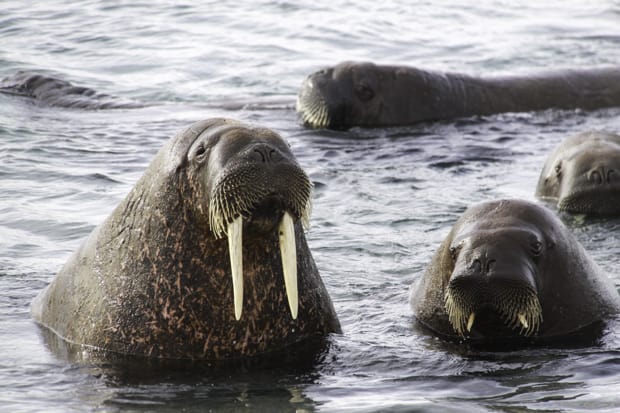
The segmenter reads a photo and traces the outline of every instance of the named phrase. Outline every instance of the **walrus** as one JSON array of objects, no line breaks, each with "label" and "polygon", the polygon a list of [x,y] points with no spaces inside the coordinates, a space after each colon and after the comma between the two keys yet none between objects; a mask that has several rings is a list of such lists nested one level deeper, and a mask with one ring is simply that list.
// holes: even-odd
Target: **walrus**
[{"label": "walrus", "polygon": [[96,90],[87,87],[77,86],[65,80],[45,74],[28,71],[19,71],[0,80],[0,93],[32,98],[37,104],[55,107],[67,108],[90,109],[94,110],[103,109],[114,109],[137,108],[142,107],[139,103],[95,91]]},{"label": "walrus", "polygon": [[535,111],[549,108],[566,109],[582,108],[586,110],[620,105],[620,68],[556,71],[526,76],[478,77],[455,73],[443,73],[418,69],[413,67],[378,65],[368,62],[344,62],[311,74],[304,80],[297,97],[296,108],[304,125],[313,128],[348,129],[355,126],[366,127],[380,127],[409,125],[425,121],[433,121],[478,115],[488,115],[505,112]]},{"label": "walrus", "polygon": [[251,126],[230,119],[216,118],[197,122],[171,139],[158,153],[136,185],[106,220],[94,230],[31,305],[34,320],[69,342],[115,354],[132,355],[163,359],[221,360],[238,359],[281,351],[309,340],[319,339],[341,331],[337,316],[307,245],[302,224],[307,225],[310,214],[312,183],[300,167],[285,140],[270,129]]},{"label": "walrus", "polygon": [[545,207],[524,200],[505,199],[478,204],[468,208],[457,221],[434,255],[424,274],[411,288],[410,302],[416,321],[437,335],[450,341],[460,341],[484,345],[505,344],[568,343],[573,338],[584,339],[583,333],[592,334],[611,317],[620,311],[620,298],[612,283],[591,259],[584,249],[557,217]]},{"label": "walrus", "polygon": [[620,135],[596,131],[582,133],[565,139],[548,157],[541,172],[537,186],[536,195],[542,199],[556,202],[558,210],[589,215],[610,216],[620,216]]}]

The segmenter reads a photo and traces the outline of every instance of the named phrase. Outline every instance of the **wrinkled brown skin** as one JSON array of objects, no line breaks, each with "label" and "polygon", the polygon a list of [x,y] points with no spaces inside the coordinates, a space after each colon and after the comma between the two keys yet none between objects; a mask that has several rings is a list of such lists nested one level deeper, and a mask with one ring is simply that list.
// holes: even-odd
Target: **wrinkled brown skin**
[{"label": "wrinkled brown skin", "polygon": [[[563,109],[579,108],[589,110],[620,105],[620,68],[602,68],[578,70],[550,71],[545,73],[517,76],[476,77],[457,73],[446,73],[423,70],[414,67],[402,66],[378,65],[368,62],[343,62],[338,65],[321,70],[308,76],[304,81],[298,95],[298,102],[315,95],[321,97],[326,103],[331,120],[328,125],[320,126],[332,129],[347,129],[355,126],[366,127],[380,127],[410,125],[421,122],[509,112],[535,111],[552,108]],[[302,121],[305,114],[301,111]],[[305,122],[308,127],[315,127]]]},{"label": "wrinkled brown skin", "polygon": [[[243,234],[244,298],[243,315],[238,322],[234,317],[231,273],[226,236],[216,240],[209,229],[202,182],[196,182],[204,167],[218,163],[210,158],[205,166],[196,166],[189,151],[196,140],[217,144],[222,131],[241,134],[257,140],[274,141],[281,148],[289,148],[277,134],[265,129],[254,128],[226,119],[212,119],[196,123],[169,141],[159,152],[142,177],[124,200],[73,255],[52,282],[33,302],[32,313],[35,320],[67,341],[117,353],[159,358],[222,360],[246,357],[282,350],[294,344],[340,330],[339,322],[308,247],[301,224],[295,223],[297,250],[299,294],[299,317],[293,321],[288,307],[281,266],[277,230],[264,237]],[[227,143],[222,137],[220,144],[224,149],[211,153],[213,158],[225,152]]]},{"label": "wrinkled brown skin", "polygon": [[565,139],[548,157],[541,172],[537,186],[536,195],[542,199],[555,202],[559,210],[575,213],[581,213],[589,215],[620,216],[620,135],[596,131],[582,133]]},{"label": "wrinkled brown skin", "polygon": [[[463,340],[452,328],[444,307],[444,299],[446,288],[453,274],[455,264],[450,251],[454,241],[462,237],[467,238],[487,230],[489,235],[498,234],[507,229],[515,228],[528,231],[541,238],[543,245],[542,254],[535,260],[523,254],[523,263],[530,263],[534,270],[535,281],[543,314],[543,321],[538,334],[529,339],[527,343],[556,343],[577,335],[580,331],[605,320],[620,311],[620,298],[612,283],[591,259],[583,248],[563,224],[552,212],[541,206],[523,200],[500,200],[478,204],[467,209],[459,219],[434,255],[424,274],[412,287],[410,295],[410,304],[417,321],[438,336],[453,341]],[[495,337],[482,337],[477,342],[492,344]],[[507,257],[520,248],[516,243],[513,250],[504,249]],[[495,257],[500,264],[503,256],[501,252]],[[464,254],[468,251],[461,250],[458,254]],[[519,338],[515,332],[515,340]]]},{"label": "wrinkled brown skin", "polygon": [[43,105],[64,108],[87,109],[91,110],[135,108],[141,107],[140,103],[124,100],[120,98],[98,92],[90,88],[77,86],[67,81],[47,75],[26,71],[20,71],[0,81],[0,93],[32,98],[36,102]]}]

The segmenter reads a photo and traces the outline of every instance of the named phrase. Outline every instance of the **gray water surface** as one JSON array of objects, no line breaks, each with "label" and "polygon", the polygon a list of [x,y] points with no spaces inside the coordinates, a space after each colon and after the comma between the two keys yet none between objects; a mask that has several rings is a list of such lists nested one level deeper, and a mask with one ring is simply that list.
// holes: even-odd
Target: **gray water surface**
[{"label": "gray water surface", "polygon": [[[54,0],[43,2],[3,1],[0,5],[0,78],[22,69],[37,70],[123,98],[148,103],[147,108],[96,112],[42,107],[20,97],[0,96],[0,412],[173,412],[186,411],[463,412],[620,411],[620,323],[614,321],[598,345],[579,348],[543,348],[495,353],[478,352],[444,343],[415,328],[407,302],[409,285],[418,278],[457,217],[472,203],[504,197],[533,199],[536,182],[546,154],[566,136],[592,129],[620,132],[620,109],[509,114],[389,129],[355,129],[345,132],[304,130],[294,111],[295,94],[305,75],[342,60],[368,60],[474,74],[520,74],[553,68],[616,65],[620,62],[620,4],[616,1],[507,2],[502,0],[417,2],[333,1],[328,3],[272,1],[203,2],[199,4],[158,1],[119,2]],[[53,352],[28,314],[31,300],[46,285],[94,227],[106,217],[132,187],[163,143],[191,122],[213,116],[226,116],[273,128],[284,136],[316,186],[309,244],[341,320],[344,334],[331,337],[332,345],[313,365],[294,368],[217,370],[198,373],[176,371],[148,377],[136,366],[122,374],[102,366],[69,362]],[[564,216],[565,221],[618,288],[620,281],[620,220],[603,221]]]}]

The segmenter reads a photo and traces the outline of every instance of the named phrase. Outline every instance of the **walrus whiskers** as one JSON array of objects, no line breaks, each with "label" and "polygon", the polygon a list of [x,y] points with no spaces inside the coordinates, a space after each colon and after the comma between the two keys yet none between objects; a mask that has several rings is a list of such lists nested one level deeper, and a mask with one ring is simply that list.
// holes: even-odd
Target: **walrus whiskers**
[{"label": "walrus whiskers", "polygon": [[304,123],[314,128],[321,128],[328,127],[330,123],[329,111],[325,100],[312,88],[310,95],[304,94],[298,97],[296,105],[297,111],[301,114],[302,120]]},{"label": "walrus whiskers", "polygon": [[472,300],[465,300],[462,294],[452,294],[449,288],[445,296],[445,308],[449,318],[450,323],[458,334],[463,337],[465,336],[465,330],[470,331],[475,317],[475,312],[473,306],[471,305]]},{"label": "walrus whiskers", "polygon": [[225,235],[228,239],[233,288],[235,319],[240,320],[243,309],[243,266],[242,235],[244,219],[250,220],[253,212],[261,202],[273,195],[281,198],[284,205],[283,215],[278,225],[278,233],[282,266],[287,298],[292,318],[296,320],[298,313],[297,265],[295,239],[294,218],[300,219],[304,227],[308,227],[311,205],[312,183],[301,170],[293,169],[290,180],[285,189],[272,187],[266,179],[254,180],[255,171],[250,168],[242,167],[236,171],[221,178],[216,184],[209,203],[209,222],[213,233],[218,239]]},{"label": "walrus whiskers", "polygon": [[[518,330],[519,334],[528,337],[537,333],[542,322],[542,308],[535,292],[529,289],[516,289],[506,288],[503,292],[493,295],[488,303],[497,311],[507,327],[513,330]],[[445,309],[451,324],[456,333],[463,337],[470,332],[475,322],[477,307],[476,293],[468,290],[459,290],[453,286],[449,286],[445,295]]]}]

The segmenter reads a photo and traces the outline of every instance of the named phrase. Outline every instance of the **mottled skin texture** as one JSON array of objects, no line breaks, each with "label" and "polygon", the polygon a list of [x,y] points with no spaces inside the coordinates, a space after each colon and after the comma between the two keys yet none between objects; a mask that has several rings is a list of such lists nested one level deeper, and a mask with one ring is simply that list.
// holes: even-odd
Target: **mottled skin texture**
[{"label": "mottled skin texture", "polygon": [[564,225],[546,208],[521,200],[502,200],[475,205],[466,210],[456,223],[433,257],[422,278],[412,286],[410,303],[417,321],[442,338],[458,341],[463,339],[450,324],[444,304],[446,288],[457,277],[466,275],[492,290],[504,285],[533,287],[542,308],[542,322],[538,331],[530,337],[524,337],[516,330],[506,329],[495,315],[487,313],[478,315],[471,331],[463,338],[473,343],[537,343],[562,342],[593,325],[600,323],[620,310],[620,299],[614,287]]},{"label": "mottled skin texture", "polygon": [[543,199],[556,202],[558,209],[569,212],[596,215],[616,216],[620,215],[620,135],[596,131],[583,133],[568,138],[561,143],[548,157],[541,172],[536,191],[536,195]]},{"label": "mottled skin texture", "polygon": [[293,321],[288,306],[284,286],[277,233],[266,218],[254,227],[248,223],[243,238],[244,287],[244,312],[239,322],[234,317],[230,262],[226,237],[216,239],[210,229],[208,217],[209,178],[230,164],[259,162],[250,155],[265,147],[282,155],[279,165],[264,167],[274,175],[287,166],[298,167],[286,143],[272,131],[248,126],[226,119],[213,119],[196,123],[168,142],[159,152],[137,184],[106,221],[95,230],[69,260],[49,286],[37,298],[31,307],[35,320],[68,341],[120,353],[162,358],[223,360],[251,356],[281,350],[296,343],[340,331],[338,319],[307,245],[300,221],[295,222],[297,249],[299,293],[299,317]]},{"label": "mottled skin texture", "polygon": [[93,109],[109,109],[136,108],[141,106],[140,104],[98,92],[90,88],[77,86],[67,81],[47,75],[26,71],[20,71],[0,81],[0,93],[8,94],[32,98],[36,102],[43,105],[66,108]]},{"label": "mottled skin texture", "polygon": [[[578,108],[593,109],[620,105],[620,68],[557,71],[527,76],[477,77],[454,73],[441,73],[403,66],[382,66],[366,62],[344,62],[312,74],[305,79],[298,96],[297,109],[306,126],[318,128],[345,129],[356,126],[373,127],[408,125],[420,122],[508,112],[536,111],[549,108],[568,109]],[[326,114],[324,118],[317,121],[313,118],[320,118],[320,109],[324,105]]]}]

